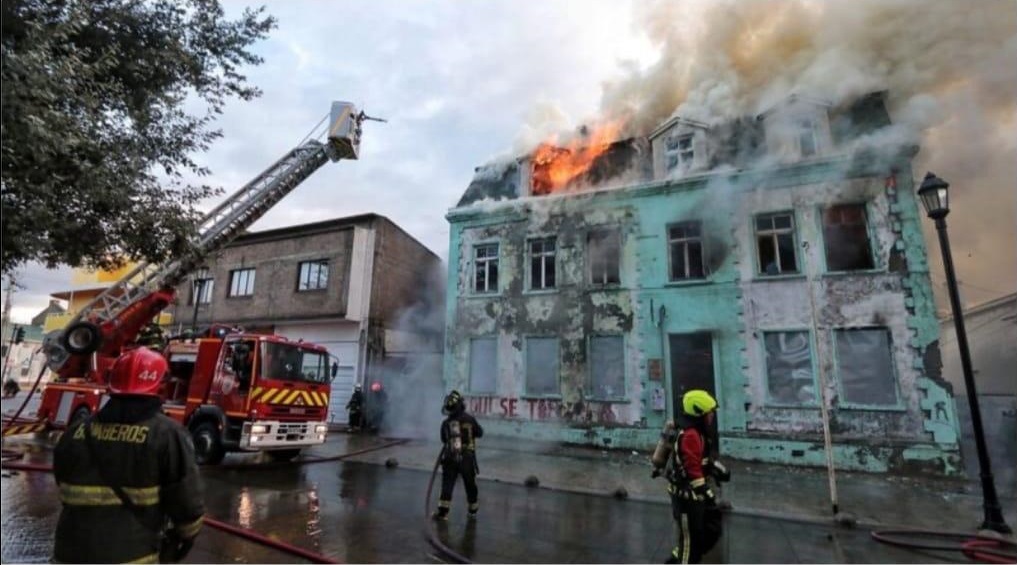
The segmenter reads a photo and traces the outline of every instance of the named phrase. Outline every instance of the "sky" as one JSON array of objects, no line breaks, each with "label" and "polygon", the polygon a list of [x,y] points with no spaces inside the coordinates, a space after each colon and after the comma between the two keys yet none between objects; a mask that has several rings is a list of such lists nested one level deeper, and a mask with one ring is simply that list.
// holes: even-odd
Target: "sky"
[{"label": "sky", "polygon": [[[211,181],[231,193],[296,145],[318,123],[334,100],[347,100],[388,123],[365,122],[360,160],[326,164],[252,227],[261,230],[371,212],[388,217],[444,259],[448,253],[448,224],[444,217],[468,185],[476,166],[519,152],[555,130],[570,130],[632,98],[632,90],[655,88],[661,75],[710,44],[680,45],[674,37],[722,37],[740,33],[727,13],[708,13],[700,4],[577,0],[468,2],[431,0],[291,1],[266,2],[267,11],[278,19],[278,28],[253,48],[266,62],[246,71],[249,81],[263,90],[263,96],[248,102],[232,101],[217,123],[225,135],[196,160],[212,169]],[[993,188],[1008,198],[994,204],[982,197],[972,210],[991,214],[997,228],[960,233],[954,242],[966,303],[976,303],[1017,290],[1017,252],[1012,234],[1017,233],[1017,190],[1013,185]],[[19,286],[12,295],[12,320],[23,323],[46,306],[49,294],[68,286],[70,270],[28,265],[19,272]],[[832,47],[818,53],[788,53],[789,58],[820,60],[824,65],[806,65],[800,76],[813,76],[839,62]],[[1016,136],[1006,133],[997,160],[1007,175]],[[805,18],[800,22],[780,21],[769,28],[782,32],[806,25],[821,31],[824,23]],[[1017,27],[1008,42],[983,44],[1005,54],[1017,52]],[[942,143],[924,151],[920,158],[951,160]],[[960,198],[950,221],[978,225],[978,217],[964,219],[960,206],[969,196]],[[224,1],[228,14],[236,16],[252,2]],[[747,2],[730,8],[746,16],[763,4]],[[941,266],[932,266],[938,297],[942,284]],[[931,256],[938,256],[938,246],[926,231]],[[1003,17],[1002,34],[1010,34],[1010,21]],[[843,31],[845,45],[859,42]],[[913,110],[914,95],[901,107]],[[689,23],[689,29],[661,22]],[[954,111],[954,106],[940,105],[937,110]],[[694,90],[687,100],[701,101]],[[1012,121],[1012,106],[1003,115]],[[726,28],[713,33],[718,21]],[[1017,4],[1005,2],[1017,14]],[[846,62],[858,54],[849,50]],[[964,164],[949,165],[964,172]]]}]

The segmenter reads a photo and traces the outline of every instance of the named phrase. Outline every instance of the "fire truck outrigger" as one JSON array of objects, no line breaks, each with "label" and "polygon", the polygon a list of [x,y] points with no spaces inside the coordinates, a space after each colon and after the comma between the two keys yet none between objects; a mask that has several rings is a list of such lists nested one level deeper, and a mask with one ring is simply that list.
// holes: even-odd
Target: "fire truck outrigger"
[{"label": "fire truck outrigger", "polygon": [[[43,344],[48,366],[56,375],[43,391],[38,416],[49,428],[61,429],[95,412],[107,400],[106,373],[126,345],[134,343],[142,329],[174,300],[175,288],[211,254],[224,247],[329,160],[358,159],[362,121],[371,119],[349,102],[333,102],[323,143],[313,138],[303,142],[203,217],[189,252],[165,265],[141,264],[83,308],[63,330],[49,334]],[[274,459],[287,460],[296,456],[303,447],[325,442],[331,375],[328,352],[321,346],[276,336],[234,332],[225,326],[214,326],[200,338],[170,341],[165,351],[171,369],[161,386],[165,412],[191,430],[199,463],[218,464],[228,450],[265,451]]]}]

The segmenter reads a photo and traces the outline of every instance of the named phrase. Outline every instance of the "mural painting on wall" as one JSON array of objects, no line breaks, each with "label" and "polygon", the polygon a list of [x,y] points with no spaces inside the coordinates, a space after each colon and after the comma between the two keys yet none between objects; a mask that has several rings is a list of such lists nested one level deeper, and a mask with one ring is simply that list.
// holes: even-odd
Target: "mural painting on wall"
[{"label": "mural painting on wall", "polygon": [[490,396],[467,397],[467,410],[476,417],[521,419],[535,421],[560,421],[576,423],[617,423],[617,417],[610,402],[581,401],[570,402],[554,399],[542,399]]}]

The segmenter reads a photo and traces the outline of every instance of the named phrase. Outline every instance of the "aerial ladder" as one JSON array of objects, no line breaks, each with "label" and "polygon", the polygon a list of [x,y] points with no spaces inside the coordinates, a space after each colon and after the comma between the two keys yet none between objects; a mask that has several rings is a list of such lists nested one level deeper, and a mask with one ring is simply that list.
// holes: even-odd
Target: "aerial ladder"
[{"label": "aerial ladder", "polygon": [[[43,348],[48,368],[57,375],[44,392],[43,405],[47,404],[46,395],[52,391],[59,393],[59,384],[72,379],[104,386],[106,372],[120,354],[123,347],[135,340],[142,329],[174,300],[176,287],[204,262],[205,258],[226,246],[328,161],[336,162],[343,159],[358,159],[363,121],[385,121],[365,115],[350,102],[333,102],[331,110],[303,141],[247,184],[227,198],[204,216],[198,224],[192,244],[182,255],[162,265],[142,262],[80,310],[63,330],[52,332],[44,338]],[[315,139],[314,135],[324,123],[326,129]]]}]

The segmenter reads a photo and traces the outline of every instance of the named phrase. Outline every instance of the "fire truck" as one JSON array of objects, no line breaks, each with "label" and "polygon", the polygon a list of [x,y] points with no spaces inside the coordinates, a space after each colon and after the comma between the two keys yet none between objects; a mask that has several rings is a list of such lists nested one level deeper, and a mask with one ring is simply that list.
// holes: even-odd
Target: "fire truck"
[{"label": "fire truck", "polygon": [[[43,347],[49,369],[56,375],[43,390],[38,416],[50,429],[62,429],[97,411],[108,400],[106,373],[126,345],[133,343],[146,325],[174,300],[175,289],[213,253],[223,248],[326,162],[358,158],[362,121],[373,120],[348,102],[333,102],[330,114],[323,119],[324,134],[304,141],[201,218],[188,251],[166,264],[156,265],[143,262],[81,309],[65,328],[45,336]],[[303,447],[323,443],[327,432],[326,415],[332,376],[326,348],[273,335],[252,334],[214,325],[199,337],[171,340],[164,349],[171,370],[161,384],[165,412],[191,431],[199,463],[218,464],[228,451],[263,451],[276,460],[293,459]]]}]

